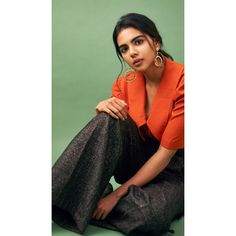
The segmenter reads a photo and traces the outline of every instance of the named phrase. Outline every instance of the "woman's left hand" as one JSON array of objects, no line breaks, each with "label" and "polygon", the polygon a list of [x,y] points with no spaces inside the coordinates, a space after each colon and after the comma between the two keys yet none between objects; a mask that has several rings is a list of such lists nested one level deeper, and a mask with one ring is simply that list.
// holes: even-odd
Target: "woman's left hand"
[{"label": "woman's left hand", "polygon": [[92,218],[96,219],[97,220],[104,220],[111,211],[113,209],[120,199],[121,198],[117,197],[115,193],[113,192],[111,193],[105,197],[101,199],[98,203],[96,208],[92,216]]}]

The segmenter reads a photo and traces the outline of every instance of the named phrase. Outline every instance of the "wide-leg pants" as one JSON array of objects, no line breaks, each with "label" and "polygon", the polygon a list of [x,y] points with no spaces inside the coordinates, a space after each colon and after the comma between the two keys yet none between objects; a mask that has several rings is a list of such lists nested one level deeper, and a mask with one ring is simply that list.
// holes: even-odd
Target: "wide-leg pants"
[{"label": "wide-leg pants", "polygon": [[80,233],[84,232],[89,222],[104,227],[120,231],[127,235],[138,235],[142,232],[146,235],[159,235],[169,229],[170,224],[173,219],[183,214],[184,199],[183,170],[184,163],[183,156],[183,150],[179,150],[165,169],[152,181],[144,186],[140,187],[133,185],[129,187],[128,192],[117,204],[105,220],[96,221],[90,219],[100,198],[112,191],[109,181],[113,175],[117,182],[121,184],[131,178],[148,159],[159,148],[159,142],[152,139],[141,140],[137,127],[130,117],[124,121],[114,119],[105,113],[100,113],[87,124],[77,135],[71,142],[53,166],[52,173],[52,215],[54,222],[67,229]]}]

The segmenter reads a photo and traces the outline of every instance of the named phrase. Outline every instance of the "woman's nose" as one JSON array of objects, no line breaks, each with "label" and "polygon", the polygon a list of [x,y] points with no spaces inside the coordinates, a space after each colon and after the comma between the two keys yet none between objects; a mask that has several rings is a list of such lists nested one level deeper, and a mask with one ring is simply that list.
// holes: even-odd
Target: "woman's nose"
[{"label": "woman's nose", "polygon": [[130,55],[131,58],[132,56],[132,58],[136,56],[137,55],[137,51],[134,47],[130,47],[129,51]]}]

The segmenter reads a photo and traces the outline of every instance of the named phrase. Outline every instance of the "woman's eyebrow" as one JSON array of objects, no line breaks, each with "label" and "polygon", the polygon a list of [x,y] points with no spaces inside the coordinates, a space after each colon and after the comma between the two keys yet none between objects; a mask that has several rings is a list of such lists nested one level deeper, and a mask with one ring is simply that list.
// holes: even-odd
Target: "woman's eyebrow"
[{"label": "woman's eyebrow", "polygon": [[[135,37],[131,40],[131,43],[133,43],[136,39],[140,37],[144,37],[144,35],[139,35]],[[124,46],[126,46],[126,44],[123,44],[119,46],[119,49]]]}]

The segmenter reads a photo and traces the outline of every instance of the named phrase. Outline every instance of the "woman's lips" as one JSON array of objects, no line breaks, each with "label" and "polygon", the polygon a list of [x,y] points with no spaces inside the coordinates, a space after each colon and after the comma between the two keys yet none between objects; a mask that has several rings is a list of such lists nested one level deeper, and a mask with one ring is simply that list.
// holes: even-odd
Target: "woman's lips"
[{"label": "woman's lips", "polygon": [[143,61],[143,59],[137,59],[135,61],[134,59],[133,65],[136,67],[142,66],[141,65]]}]

